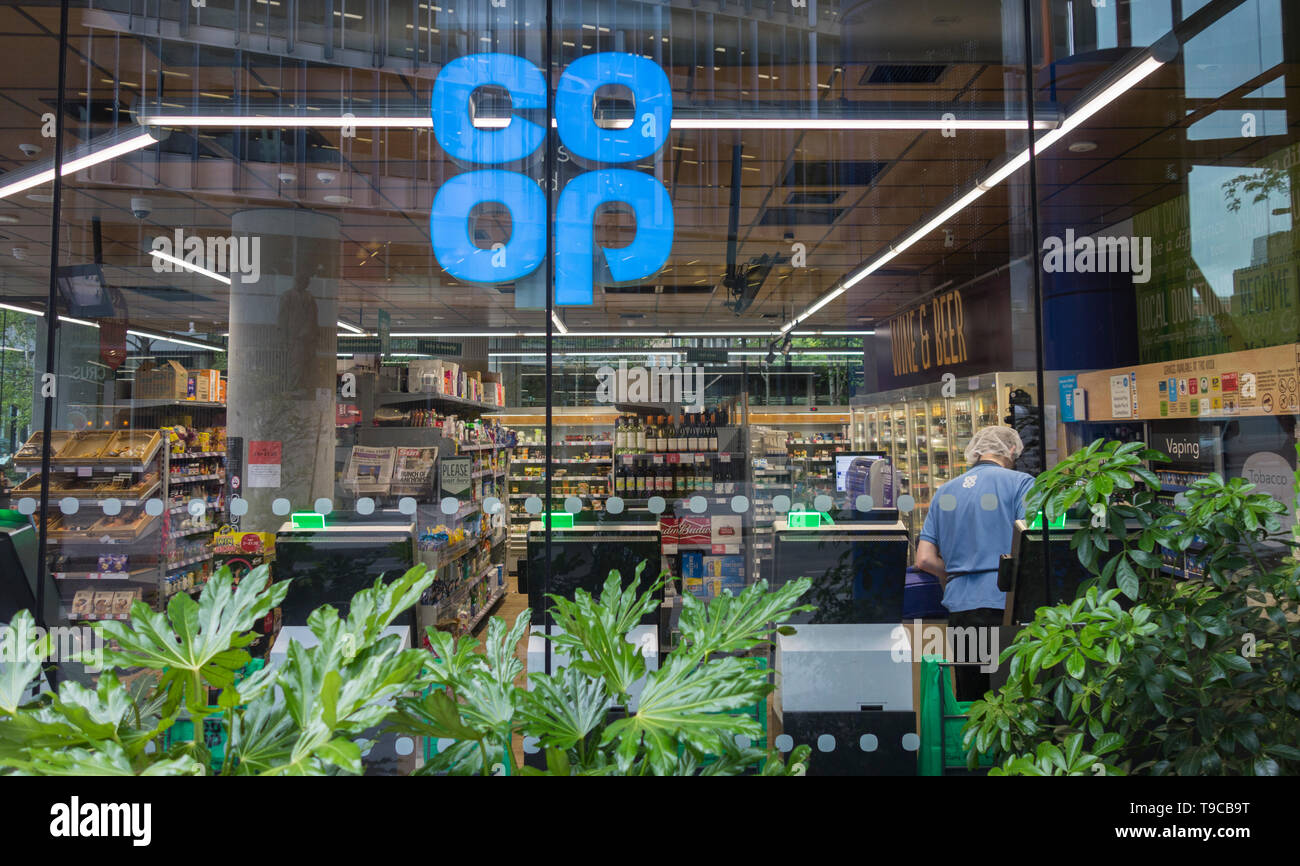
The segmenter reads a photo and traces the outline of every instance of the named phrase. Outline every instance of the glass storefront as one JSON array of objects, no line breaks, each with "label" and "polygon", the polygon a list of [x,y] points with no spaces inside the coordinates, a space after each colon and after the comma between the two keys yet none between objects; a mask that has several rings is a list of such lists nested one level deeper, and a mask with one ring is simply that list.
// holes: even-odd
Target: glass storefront
[{"label": "glass storefront", "polygon": [[[544,593],[589,588],[645,559],[699,599],[783,579],[780,533],[809,512],[846,521],[894,507],[909,559],[938,487],[970,468],[963,450],[980,427],[1012,425],[1027,445],[1017,467],[1035,475],[1098,437],[1197,443],[1196,454],[1159,468],[1175,484],[1216,472],[1248,479],[1293,508],[1300,311],[1296,235],[1298,11],[1285,0],[830,0],[435,0],[98,0],[70,5],[16,2],[0,8],[4,129],[0,161],[0,439],[5,506],[32,521],[40,546],[21,562],[33,606],[52,624],[125,616],[134,600],[162,609],[175,593],[199,594],[218,567],[273,566],[293,580],[286,625],[408,564],[440,569],[412,624],[472,632],[507,598],[524,595],[545,629]],[[849,479],[848,458],[882,456],[893,467],[890,485]]]}]

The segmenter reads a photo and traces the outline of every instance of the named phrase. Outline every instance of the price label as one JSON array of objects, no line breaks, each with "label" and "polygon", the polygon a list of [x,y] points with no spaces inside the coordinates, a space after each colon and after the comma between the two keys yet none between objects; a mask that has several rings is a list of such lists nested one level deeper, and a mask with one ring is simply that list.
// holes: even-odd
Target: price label
[{"label": "price label", "polygon": [[77,467],[77,477],[88,477],[92,475],[93,469],[92,467]]},{"label": "price label", "polygon": [[664,460],[663,455],[654,455],[653,460],[654,464],[663,464]]},{"label": "price label", "polygon": [[631,455],[623,455],[622,458],[624,465],[631,465],[633,459]]},{"label": "price label", "polygon": [[675,464],[679,464],[680,462],[681,455],[677,453],[672,453],[667,455],[667,461],[670,465]]},{"label": "price label", "polygon": [[731,455],[728,453],[723,453],[719,455],[720,462],[725,463],[731,462]]}]

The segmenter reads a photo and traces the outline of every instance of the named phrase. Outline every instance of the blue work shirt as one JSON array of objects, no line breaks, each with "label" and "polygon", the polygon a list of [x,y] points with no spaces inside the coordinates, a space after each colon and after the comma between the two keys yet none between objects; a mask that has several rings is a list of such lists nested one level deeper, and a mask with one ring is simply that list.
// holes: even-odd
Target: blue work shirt
[{"label": "blue work shirt", "polygon": [[989,462],[979,462],[965,473],[939,486],[932,501],[919,538],[937,546],[949,576],[942,603],[951,612],[985,608],[1005,609],[1006,594],[997,589],[997,570],[1000,556],[1011,552],[1015,520],[1024,518],[1025,497],[1033,483],[1033,476]]}]

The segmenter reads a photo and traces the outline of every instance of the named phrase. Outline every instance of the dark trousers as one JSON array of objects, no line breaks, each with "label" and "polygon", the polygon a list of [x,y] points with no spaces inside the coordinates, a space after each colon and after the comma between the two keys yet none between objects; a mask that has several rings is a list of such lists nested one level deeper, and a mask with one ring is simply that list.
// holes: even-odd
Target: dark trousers
[{"label": "dark trousers", "polygon": [[[991,688],[991,676],[981,671],[978,665],[968,664],[953,667],[954,676],[953,680],[956,699],[960,701],[970,701],[980,699]],[[978,608],[950,613],[947,624],[951,628],[966,628],[973,627],[996,628],[1003,624],[1004,610],[989,608]]]}]

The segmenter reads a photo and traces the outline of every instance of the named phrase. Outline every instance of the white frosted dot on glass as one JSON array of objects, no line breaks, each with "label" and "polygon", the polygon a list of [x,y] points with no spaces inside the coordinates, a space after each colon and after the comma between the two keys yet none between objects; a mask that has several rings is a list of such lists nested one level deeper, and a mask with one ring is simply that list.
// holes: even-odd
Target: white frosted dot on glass
[{"label": "white frosted dot on glass", "polygon": [[751,742],[750,737],[742,734],[737,734],[734,739],[736,746],[742,749],[750,748]]},{"label": "white frosted dot on glass", "polygon": [[608,513],[617,515],[623,513],[625,506],[624,500],[620,497],[616,496],[612,496],[607,500],[606,509]]},{"label": "white frosted dot on glass", "polygon": [[441,753],[455,745],[456,741],[450,738],[438,738],[436,743],[438,752]]},{"label": "white frosted dot on glass", "polygon": [[276,498],[272,503],[272,512],[277,515],[282,516],[286,515],[290,512],[291,508],[289,500],[285,498]]},{"label": "white frosted dot on glass", "polygon": [[817,745],[818,750],[825,753],[833,751],[836,746],[836,742],[834,736],[829,734],[823,734],[818,737]]},{"label": "white frosted dot on glass", "polygon": [[415,499],[411,497],[403,497],[399,500],[398,509],[401,514],[408,515],[414,515],[417,509],[417,503]]},{"label": "white frosted dot on glass", "polygon": [[540,750],[538,746],[539,742],[539,738],[533,737],[525,737],[523,741],[523,749],[526,754],[537,754]]},{"label": "white frosted dot on glass", "polygon": [[731,502],[731,507],[734,513],[744,513],[748,511],[750,506],[749,499],[743,495],[737,495],[732,497]]},{"label": "white frosted dot on glass", "polygon": [[104,514],[111,516],[119,514],[122,508],[121,501],[115,498],[110,498],[100,502],[100,507]]},{"label": "white frosted dot on glass", "polygon": [[952,494],[946,493],[939,496],[939,506],[941,510],[949,512],[954,511],[957,506],[956,497]]},{"label": "white frosted dot on glass", "polygon": [[353,743],[363,750],[361,752],[362,757],[366,757],[370,755],[372,747],[368,745],[368,741],[363,738],[354,738]]},{"label": "white frosted dot on glass", "polygon": [[654,496],[649,499],[647,506],[650,513],[655,514],[662,514],[666,507],[666,502],[664,498],[659,496]]},{"label": "white frosted dot on glass", "polygon": [[822,494],[816,496],[814,502],[814,510],[821,512],[829,511],[833,506],[833,499],[828,495]]},{"label": "white frosted dot on glass", "polygon": [[707,500],[702,496],[697,495],[691,497],[689,501],[689,508],[693,513],[700,514],[705,512],[707,508]]},{"label": "white frosted dot on glass", "polygon": [[151,740],[146,743],[144,752],[147,754],[151,754],[155,753],[157,749],[156,742]]},{"label": "white frosted dot on glass", "polygon": [[877,750],[879,745],[878,738],[872,734],[865,734],[860,737],[859,744],[860,749],[864,752],[873,752]]},{"label": "white frosted dot on glass", "polygon": [[78,500],[74,497],[65,497],[60,500],[59,506],[61,513],[69,515],[76,514],[79,509],[79,505]]},{"label": "white frosted dot on glass", "polygon": [[909,513],[913,511],[916,505],[914,497],[909,494],[904,494],[898,498],[898,508],[900,512]]},{"label": "white frosted dot on glass", "polygon": [[779,513],[786,513],[790,511],[791,507],[791,500],[786,494],[781,494],[774,497],[772,501],[772,506],[775,511]]},{"label": "white frosted dot on glass", "polygon": [[542,502],[539,496],[533,495],[527,498],[524,504],[525,510],[528,514],[533,515],[539,514],[542,509]]},{"label": "white frosted dot on glass", "polygon": [[494,515],[500,513],[503,507],[501,500],[494,496],[485,498],[483,506],[485,512],[490,515]]},{"label": "white frosted dot on glass", "polygon": [[24,515],[32,515],[36,510],[37,502],[34,498],[27,497],[18,501],[18,511]]},{"label": "white frosted dot on glass", "polygon": [[440,504],[440,510],[445,515],[451,515],[456,514],[459,509],[459,504],[455,497],[448,496],[441,499]]},{"label": "white frosted dot on glass", "polygon": [[998,507],[999,503],[996,495],[992,493],[986,493],[981,496],[980,503],[982,509],[988,511],[995,511]]},{"label": "white frosted dot on glass", "polygon": [[855,504],[855,508],[859,511],[868,511],[874,509],[874,500],[869,494],[860,494],[856,497]]},{"label": "white frosted dot on glass", "polygon": [[163,500],[156,498],[151,498],[145,504],[145,511],[148,516],[158,516],[163,513],[165,506]]},{"label": "white frosted dot on glass", "polygon": [[[356,510],[358,514],[365,515],[369,515],[373,513],[375,509],[375,503],[373,499],[369,497],[360,497],[356,503]],[[232,512],[234,507],[234,503],[232,503]],[[244,511],[247,510],[245,504]]]},{"label": "white frosted dot on glass", "polygon": [[1185,508],[1188,504],[1188,500],[1186,496],[1183,492],[1180,492],[1175,495],[1173,502],[1176,507]]},{"label": "white frosted dot on glass", "polygon": [[576,496],[568,496],[565,500],[564,505],[565,511],[570,514],[578,514],[582,509],[582,503],[580,498]]},{"label": "white frosted dot on glass", "polygon": [[202,517],[206,510],[206,501],[196,498],[190,500],[187,506],[187,510],[190,515],[196,518]]},{"label": "white frosted dot on glass", "polygon": [[[233,498],[230,503],[230,510],[232,515],[237,516],[242,516],[248,513],[248,501],[242,498]],[[358,506],[358,511],[361,510],[359,501]],[[373,510],[373,503],[370,509]]]},{"label": "white frosted dot on glass", "polygon": [[778,751],[782,753],[788,753],[793,749],[794,745],[792,737],[787,734],[780,734],[775,739],[775,745]]},{"label": "white frosted dot on glass", "polygon": [[908,732],[903,735],[902,740],[902,746],[905,751],[913,752],[919,749],[920,739],[916,733],[912,732]]},{"label": "white frosted dot on glass", "polygon": [[412,738],[408,737],[398,737],[395,743],[395,751],[400,755],[404,756],[412,754],[414,750],[414,742]]},{"label": "white frosted dot on glass", "polygon": [[315,512],[325,515],[332,513],[333,507],[333,501],[328,498],[322,497],[316,499],[314,505]]}]

